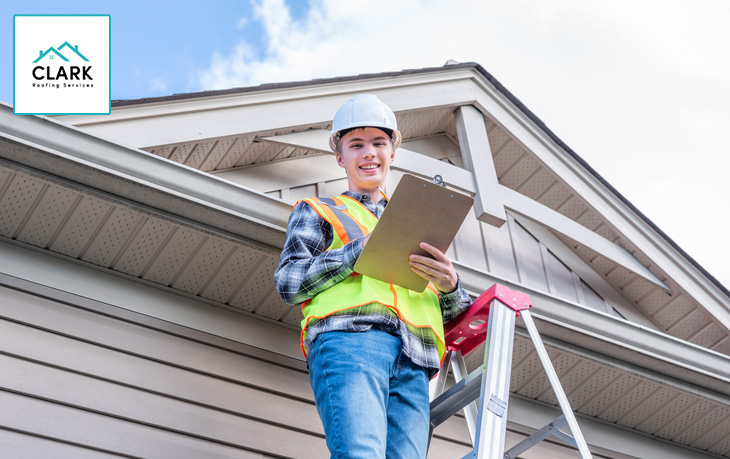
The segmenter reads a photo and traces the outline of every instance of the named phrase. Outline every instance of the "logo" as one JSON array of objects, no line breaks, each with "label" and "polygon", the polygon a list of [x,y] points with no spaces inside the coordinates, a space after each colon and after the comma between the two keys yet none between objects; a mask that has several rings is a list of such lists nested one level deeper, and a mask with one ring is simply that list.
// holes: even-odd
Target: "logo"
[{"label": "logo", "polygon": [[14,113],[20,114],[110,114],[110,15],[15,15],[14,20]]},{"label": "logo", "polygon": [[[65,41],[59,48],[50,47],[45,51],[40,50],[40,56],[32,62],[37,64],[45,58],[50,64],[44,65],[39,65],[33,68],[33,78],[39,81],[45,81],[49,83],[53,80],[62,81],[64,85],[70,80],[89,82],[89,85],[78,85],[75,87],[93,87],[92,78],[89,73],[92,67],[91,65],[78,66],[72,65],[67,67],[63,64],[71,61],[60,52],[66,47],[72,52],[66,53],[70,55],[75,53],[75,57],[81,58],[85,63],[90,61],[78,51],[78,45],[74,47]],[[54,59],[58,62],[59,60],[64,61],[55,69],[52,63]]]}]

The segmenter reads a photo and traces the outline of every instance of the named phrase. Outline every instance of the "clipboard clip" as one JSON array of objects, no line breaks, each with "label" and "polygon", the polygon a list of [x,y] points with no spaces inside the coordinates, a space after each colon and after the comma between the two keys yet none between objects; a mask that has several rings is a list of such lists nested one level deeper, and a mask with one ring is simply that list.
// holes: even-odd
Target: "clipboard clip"
[{"label": "clipboard clip", "polygon": [[443,180],[442,176],[437,174],[437,175],[434,176],[432,181],[433,181],[434,184],[439,185],[445,187],[445,184]]}]

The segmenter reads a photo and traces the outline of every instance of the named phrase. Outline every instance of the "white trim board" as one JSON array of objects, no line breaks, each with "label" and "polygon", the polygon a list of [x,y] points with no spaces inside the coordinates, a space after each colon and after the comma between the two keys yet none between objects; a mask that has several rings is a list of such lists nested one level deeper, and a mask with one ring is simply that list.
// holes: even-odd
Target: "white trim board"
[{"label": "white trim board", "polygon": [[[471,172],[462,168],[455,166],[420,153],[403,148],[397,148],[395,158],[391,168],[431,178],[437,175],[441,175],[445,183],[472,195],[476,193],[475,181]],[[328,143],[329,131],[319,129],[261,138],[261,140],[320,152],[329,155],[333,155]]]}]

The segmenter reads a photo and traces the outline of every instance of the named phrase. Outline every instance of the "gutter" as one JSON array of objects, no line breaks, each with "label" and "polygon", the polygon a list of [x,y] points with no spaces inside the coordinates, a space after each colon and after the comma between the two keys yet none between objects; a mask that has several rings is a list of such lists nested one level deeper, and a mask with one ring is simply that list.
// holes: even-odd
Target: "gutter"
[{"label": "gutter", "polygon": [[291,208],[289,204],[256,191],[138,149],[130,148],[92,135],[72,126],[44,116],[15,116],[10,106],[0,103],[0,157],[35,171],[70,181],[136,203],[196,222],[227,237],[246,241],[264,251],[278,254],[283,246],[287,220]]}]

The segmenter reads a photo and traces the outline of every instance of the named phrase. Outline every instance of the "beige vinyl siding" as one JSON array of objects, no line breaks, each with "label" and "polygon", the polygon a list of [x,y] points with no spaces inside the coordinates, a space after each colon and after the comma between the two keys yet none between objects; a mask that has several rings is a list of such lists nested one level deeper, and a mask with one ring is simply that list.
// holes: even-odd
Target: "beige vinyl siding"
[{"label": "beige vinyl siding", "polygon": [[[53,300],[10,287],[0,287],[0,422],[0,457],[157,457],[192,458],[211,457],[259,458],[268,457],[307,458],[328,457],[322,429],[313,402],[306,369],[302,361],[263,351],[138,314],[80,299],[78,304]],[[439,430],[431,457],[461,457],[468,451],[466,431],[457,418]]]}]

